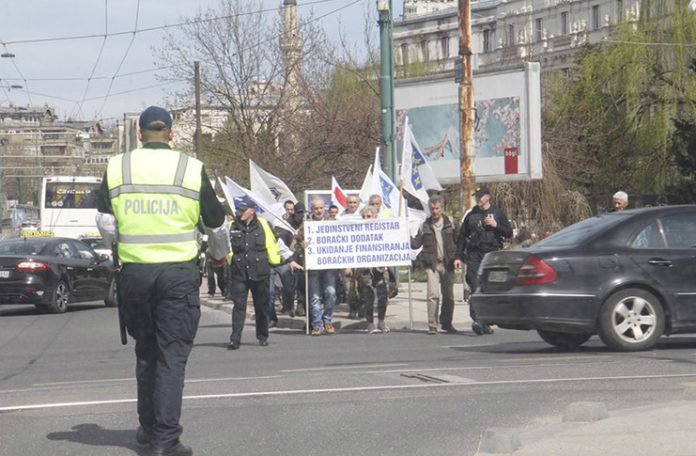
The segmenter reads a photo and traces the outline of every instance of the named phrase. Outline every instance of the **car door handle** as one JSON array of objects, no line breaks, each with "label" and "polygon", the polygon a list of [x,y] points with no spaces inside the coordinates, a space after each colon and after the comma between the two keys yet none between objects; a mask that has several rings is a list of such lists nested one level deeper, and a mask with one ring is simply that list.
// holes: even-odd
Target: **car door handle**
[{"label": "car door handle", "polygon": [[658,259],[651,259],[647,262],[651,265],[656,266],[660,266],[671,267],[672,265],[672,261],[668,260]]}]

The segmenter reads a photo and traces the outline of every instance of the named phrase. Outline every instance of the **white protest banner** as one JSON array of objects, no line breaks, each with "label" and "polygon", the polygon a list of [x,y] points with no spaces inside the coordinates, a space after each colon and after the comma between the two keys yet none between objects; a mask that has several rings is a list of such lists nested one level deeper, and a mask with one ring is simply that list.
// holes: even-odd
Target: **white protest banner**
[{"label": "white protest banner", "polygon": [[305,250],[306,268],[310,270],[377,267],[411,265],[411,254],[409,230],[409,224],[406,218],[392,218],[388,219],[343,220],[331,221],[304,221],[304,235],[308,245]]}]

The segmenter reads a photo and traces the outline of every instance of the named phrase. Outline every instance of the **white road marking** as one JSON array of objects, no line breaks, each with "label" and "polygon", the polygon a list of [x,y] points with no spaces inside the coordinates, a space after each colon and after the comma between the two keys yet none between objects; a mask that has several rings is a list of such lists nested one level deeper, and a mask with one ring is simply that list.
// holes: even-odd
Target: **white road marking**
[{"label": "white road marking", "polygon": [[[408,390],[430,388],[464,388],[488,386],[536,384],[544,384],[601,381],[662,379],[679,378],[696,378],[696,374],[663,374],[661,375],[622,376],[594,377],[585,377],[542,379],[486,381],[479,382],[463,383],[418,384],[402,385],[390,385],[359,387],[327,388],[292,390],[214,394],[183,396],[183,400],[200,400],[243,398],[261,397],[288,396],[323,393],[343,393],[352,392]],[[111,400],[55,403],[7,406],[0,408],[0,413],[5,412],[22,411],[42,409],[74,407],[84,406],[135,403],[137,399]]]},{"label": "white road marking", "polygon": [[47,386],[58,386],[69,385],[90,384],[107,383],[122,382],[126,382],[135,381],[134,376],[129,378],[100,379],[90,380],[80,380],[59,382],[41,383],[34,383],[33,386],[40,386],[38,387]]},{"label": "white road marking", "polygon": [[306,368],[290,369],[280,370],[280,372],[285,373],[312,372],[332,371],[339,370],[362,368],[361,369],[372,367],[384,367],[407,366],[409,363],[375,363],[373,364],[358,364],[352,365],[336,366],[316,368]]}]

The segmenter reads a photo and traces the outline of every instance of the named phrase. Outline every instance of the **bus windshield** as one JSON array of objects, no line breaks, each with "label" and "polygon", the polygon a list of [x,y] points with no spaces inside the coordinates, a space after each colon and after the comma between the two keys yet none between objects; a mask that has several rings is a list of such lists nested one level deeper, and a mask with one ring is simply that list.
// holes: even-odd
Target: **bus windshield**
[{"label": "bus windshield", "polygon": [[46,182],[45,199],[44,207],[49,209],[64,208],[62,209],[83,208],[96,209],[97,205],[97,195],[100,183],[72,182]]}]

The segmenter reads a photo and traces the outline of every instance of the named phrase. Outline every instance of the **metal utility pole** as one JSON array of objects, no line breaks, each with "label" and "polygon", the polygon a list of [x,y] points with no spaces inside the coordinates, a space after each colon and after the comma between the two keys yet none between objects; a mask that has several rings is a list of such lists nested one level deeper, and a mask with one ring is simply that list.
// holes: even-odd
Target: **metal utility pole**
[{"label": "metal utility pole", "polygon": [[379,15],[378,20],[380,35],[380,64],[381,68],[380,83],[381,116],[382,132],[380,138],[380,147],[383,153],[386,174],[396,183],[396,158],[394,154],[394,116],[393,93],[393,65],[392,42],[392,20],[391,16],[392,6],[392,0],[378,0],[377,6]]},{"label": "metal utility pole", "polygon": [[470,0],[458,0],[459,38],[459,54],[461,58],[463,72],[462,79],[459,85],[460,127],[460,149],[461,187],[464,210],[472,207],[472,194],[476,185],[473,169],[475,154],[473,147],[474,121],[474,100],[471,41],[471,13]]},{"label": "metal utility pole", "polygon": [[195,124],[196,122],[194,137],[194,156],[198,158],[200,157],[201,147],[201,117],[200,94],[200,68],[199,61],[194,61],[194,74],[195,96]]}]

